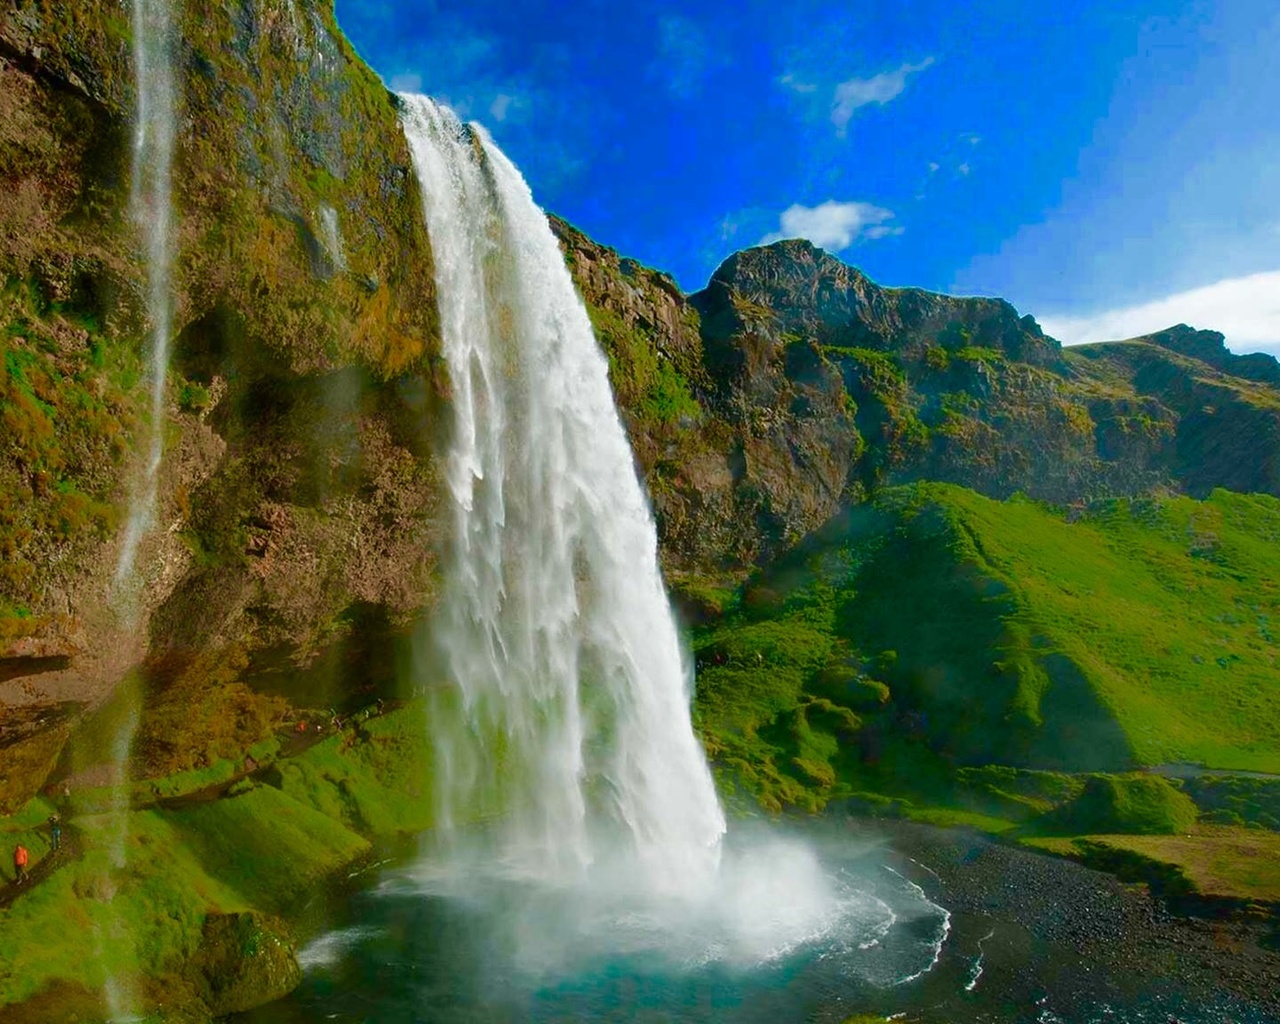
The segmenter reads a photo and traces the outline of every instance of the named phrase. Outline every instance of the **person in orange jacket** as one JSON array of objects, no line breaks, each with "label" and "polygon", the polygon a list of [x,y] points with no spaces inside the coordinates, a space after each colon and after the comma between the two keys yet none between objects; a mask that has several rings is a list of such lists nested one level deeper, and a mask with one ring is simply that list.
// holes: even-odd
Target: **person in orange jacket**
[{"label": "person in orange jacket", "polygon": [[15,847],[14,854],[14,861],[16,880],[19,885],[25,883],[29,878],[28,871],[29,853],[26,847],[20,844]]}]

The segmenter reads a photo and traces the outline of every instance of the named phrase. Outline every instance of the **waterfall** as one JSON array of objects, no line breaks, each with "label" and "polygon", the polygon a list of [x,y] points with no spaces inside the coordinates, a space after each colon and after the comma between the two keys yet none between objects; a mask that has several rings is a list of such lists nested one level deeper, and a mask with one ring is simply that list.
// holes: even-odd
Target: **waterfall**
[{"label": "waterfall", "polygon": [[433,250],[444,353],[451,381],[453,418],[446,469],[454,519],[445,595],[436,630],[446,672],[457,689],[437,702],[432,718],[442,826],[480,815],[488,819],[500,861],[519,873],[545,880],[573,880],[603,862],[624,863],[628,883],[657,891],[704,887],[715,872],[725,823],[709,769],[690,721],[691,677],[658,567],[656,531],[610,390],[606,362],[547,220],[518,171],[480,126],[467,126],[425,97],[404,96],[402,117],[419,181]]},{"label": "waterfall", "polygon": [[146,459],[140,479],[134,483],[114,580],[117,592],[122,592],[132,615],[137,595],[136,562],[140,543],[155,521],[159,469],[163,455],[164,411],[169,342],[172,325],[171,277],[173,254],[171,172],[175,135],[175,89],[173,68],[174,32],[168,0],[133,0],[131,6],[136,105],[132,156],[130,214],[142,238],[146,279],[146,308],[149,331],[147,357],[150,388],[150,413],[145,446]]},{"label": "waterfall", "polygon": [[431,242],[452,412],[445,470],[454,518],[442,603],[434,624],[441,673],[432,672],[430,724],[443,851],[415,868],[414,886],[497,916],[518,968],[543,976],[612,955],[654,957],[686,966],[718,962],[755,965],[826,944],[856,968],[900,921],[941,910],[916,894],[877,897],[873,879],[829,874],[812,845],[786,836],[740,829],[730,836],[690,715],[692,679],[658,567],[656,531],[609,385],[607,366],[552,230],[518,171],[483,130],[421,96],[403,96],[402,120],[418,178]]}]

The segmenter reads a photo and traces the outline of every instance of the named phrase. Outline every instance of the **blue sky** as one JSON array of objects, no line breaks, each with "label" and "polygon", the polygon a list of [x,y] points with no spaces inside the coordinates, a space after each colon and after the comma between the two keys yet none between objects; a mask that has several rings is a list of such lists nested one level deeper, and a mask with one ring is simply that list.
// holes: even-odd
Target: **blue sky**
[{"label": "blue sky", "polygon": [[1040,4],[1011,0],[968,5],[928,0],[654,3],[337,0],[338,19],[356,46],[392,87],[430,93],[487,127],[524,172],[541,204],[624,253],[673,273],[684,288],[696,291],[729,252],[778,237],[805,235],[885,283],[1006,297],[1068,342],[1135,334],[1180,320],[1224,330],[1236,350],[1280,349],[1280,58],[1280,5],[1271,0],[1175,3],[1150,0]]}]

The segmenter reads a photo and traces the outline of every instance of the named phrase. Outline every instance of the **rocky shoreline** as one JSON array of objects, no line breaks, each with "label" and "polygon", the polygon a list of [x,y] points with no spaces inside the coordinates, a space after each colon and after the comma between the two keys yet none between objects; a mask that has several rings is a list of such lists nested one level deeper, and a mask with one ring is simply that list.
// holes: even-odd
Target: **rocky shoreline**
[{"label": "rocky shoreline", "polygon": [[[924,984],[926,999],[948,1019],[982,1019],[979,1008],[1026,1006],[1027,1019],[1036,1019],[1033,1007],[1053,1015],[1037,1019],[1076,1019],[1111,1006],[1147,1005],[1166,1014],[1188,1011],[1194,1020],[1273,1021],[1280,1018],[1280,918],[1237,915],[1194,917],[1177,914],[1143,885],[1128,884],[1074,862],[1014,847],[968,829],[945,829],[899,821],[851,819],[841,827],[882,841],[891,851],[890,860],[952,914],[952,937],[937,968]],[[977,985],[965,992],[979,955],[982,969]],[[984,990],[997,994],[995,1004],[983,997]]]}]

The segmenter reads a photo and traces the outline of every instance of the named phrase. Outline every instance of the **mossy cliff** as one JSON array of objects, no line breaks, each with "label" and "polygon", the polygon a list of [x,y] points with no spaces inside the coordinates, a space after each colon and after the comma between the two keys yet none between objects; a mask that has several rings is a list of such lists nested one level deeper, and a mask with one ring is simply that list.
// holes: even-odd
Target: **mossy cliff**
[{"label": "mossy cliff", "polygon": [[[177,249],[174,270],[175,328],[163,433],[165,440],[158,523],[137,561],[144,578],[141,623],[125,630],[110,590],[124,508],[147,432],[143,353],[147,328],[139,237],[129,213],[132,89],[130,22],[120,4],[20,2],[0,10],[0,348],[0,402],[6,439],[0,458],[0,696],[5,706],[96,705],[129,670],[143,665],[151,692],[175,685],[188,694],[226,682],[256,649],[288,649],[303,662],[370,613],[406,623],[431,599],[437,493],[426,423],[444,387],[434,361],[438,344],[431,255],[394,99],[339,33],[329,2],[254,0],[231,4],[193,1],[182,4],[174,56],[178,131],[173,178]],[[13,713],[0,742],[37,738],[14,751],[0,784],[0,804],[14,806],[51,762],[50,714],[17,721]],[[197,713],[215,718],[233,709],[215,701]]]},{"label": "mossy cliff", "polygon": [[[67,798],[33,800],[20,814],[0,819],[0,838],[8,849],[20,841],[31,850],[34,885],[15,892],[7,864],[0,896],[0,1019],[17,1024],[55,1024],[113,1019],[109,997],[150,1021],[207,1023],[212,1017],[256,1006],[289,992],[299,981],[294,925],[307,907],[319,908],[336,873],[357,870],[379,841],[428,829],[434,820],[423,705],[420,701],[352,717],[339,731],[325,723],[300,746],[292,727],[280,730],[279,746],[259,748],[254,763],[236,763],[221,783],[162,796],[149,783],[136,786],[127,815],[111,813],[112,794],[105,788],[81,788]],[[52,852],[45,817],[57,809],[67,821],[62,850]],[[168,779],[165,786],[198,786],[198,778]],[[112,848],[123,850],[124,867],[112,863]]]}]

